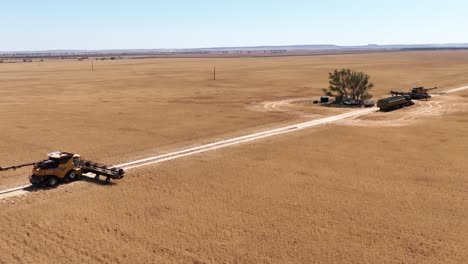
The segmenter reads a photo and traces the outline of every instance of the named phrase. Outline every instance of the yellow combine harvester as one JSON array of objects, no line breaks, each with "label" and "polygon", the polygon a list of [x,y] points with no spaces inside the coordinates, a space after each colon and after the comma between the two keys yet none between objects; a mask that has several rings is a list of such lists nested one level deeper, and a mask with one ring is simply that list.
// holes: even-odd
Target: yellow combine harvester
[{"label": "yellow combine harvester", "polygon": [[119,179],[124,178],[125,170],[85,160],[82,160],[80,155],[67,152],[56,151],[48,154],[48,159],[43,161],[18,165],[7,167],[0,167],[0,171],[15,170],[22,167],[33,166],[32,173],[29,178],[31,183],[36,186],[48,186],[52,187],[57,185],[60,181],[65,182],[71,182],[79,179],[84,174],[89,173],[93,173],[98,181],[100,176],[105,176],[106,178],[105,182],[109,183],[111,179]]}]

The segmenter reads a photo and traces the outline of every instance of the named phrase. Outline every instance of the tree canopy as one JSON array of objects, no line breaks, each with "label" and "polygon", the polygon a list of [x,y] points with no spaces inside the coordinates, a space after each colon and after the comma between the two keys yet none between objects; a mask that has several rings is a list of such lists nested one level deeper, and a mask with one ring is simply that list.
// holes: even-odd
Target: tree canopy
[{"label": "tree canopy", "polygon": [[328,89],[324,89],[325,95],[334,97],[338,103],[349,100],[366,100],[372,98],[370,91],[375,85],[370,81],[370,76],[363,72],[359,72],[353,71],[349,69],[345,69],[339,70],[335,69],[334,72],[329,72],[329,83],[330,85]]}]

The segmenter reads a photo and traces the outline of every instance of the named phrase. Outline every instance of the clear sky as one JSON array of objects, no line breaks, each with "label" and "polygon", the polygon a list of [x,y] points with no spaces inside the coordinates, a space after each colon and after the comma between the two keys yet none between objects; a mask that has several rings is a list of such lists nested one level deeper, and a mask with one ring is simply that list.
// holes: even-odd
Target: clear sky
[{"label": "clear sky", "polygon": [[401,0],[327,0],[313,1],[289,0],[285,1],[265,0],[237,0],[233,1],[213,0],[195,0],[191,1],[173,0],[112,0],[2,0],[0,6],[0,51],[27,50],[75,49],[191,48],[200,47],[312,44],[364,45],[369,43],[377,44],[468,43],[468,0],[429,0],[423,1]]}]

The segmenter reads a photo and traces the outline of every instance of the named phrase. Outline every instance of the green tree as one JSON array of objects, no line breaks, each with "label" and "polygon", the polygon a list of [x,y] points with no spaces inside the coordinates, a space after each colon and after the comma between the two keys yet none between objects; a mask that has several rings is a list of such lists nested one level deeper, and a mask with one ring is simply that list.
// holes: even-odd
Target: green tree
[{"label": "green tree", "polygon": [[366,100],[372,98],[370,91],[374,86],[374,84],[370,82],[370,76],[363,72],[356,72],[349,69],[345,69],[339,70],[335,69],[334,72],[329,72],[329,88],[324,90],[325,95],[329,96],[334,97],[338,103],[348,100]]}]

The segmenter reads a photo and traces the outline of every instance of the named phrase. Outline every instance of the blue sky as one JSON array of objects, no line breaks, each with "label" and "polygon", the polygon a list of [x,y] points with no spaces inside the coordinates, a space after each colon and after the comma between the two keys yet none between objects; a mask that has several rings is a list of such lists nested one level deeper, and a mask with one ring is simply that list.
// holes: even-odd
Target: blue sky
[{"label": "blue sky", "polygon": [[425,1],[397,0],[378,1],[362,0],[347,1],[343,0],[312,1],[290,0],[286,1],[242,0],[233,1],[209,0],[188,1],[176,0],[155,1],[143,0],[124,1],[118,0],[82,0],[78,1],[54,0],[3,0],[0,6],[0,51],[23,50],[76,49],[161,48],[179,48],[235,46],[313,44],[363,45],[370,44],[468,43],[468,0]]}]

